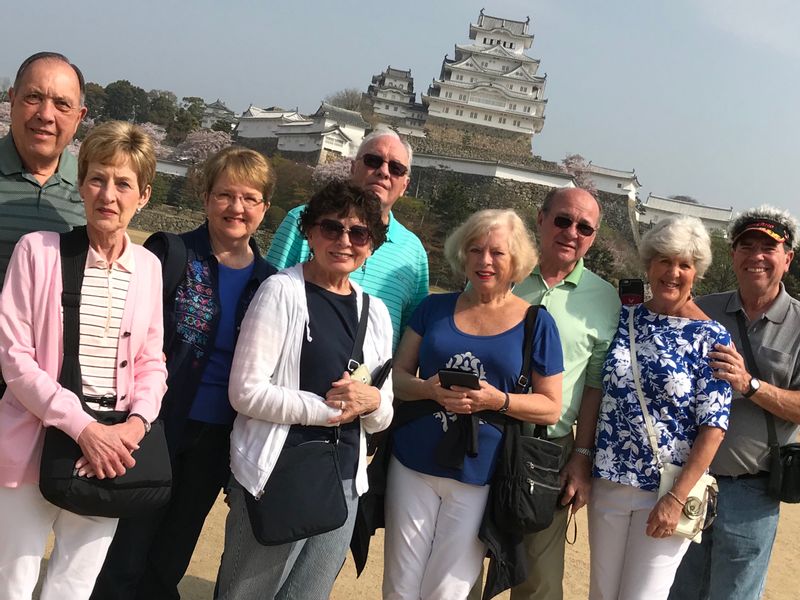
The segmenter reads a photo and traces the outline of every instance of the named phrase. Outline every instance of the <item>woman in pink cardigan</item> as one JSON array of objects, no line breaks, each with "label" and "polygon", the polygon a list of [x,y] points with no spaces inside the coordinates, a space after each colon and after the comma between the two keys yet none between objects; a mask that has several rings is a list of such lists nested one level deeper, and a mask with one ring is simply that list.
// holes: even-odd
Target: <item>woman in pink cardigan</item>
[{"label": "woman in pink cardigan", "polygon": [[156,160],[152,142],[144,131],[130,123],[108,122],[93,129],[80,148],[78,182],[86,213],[89,247],[81,293],[80,322],[80,358],[83,395],[90,408],[130,411],[128,421],[113,426],[100,424],[84,411],[77,396],[57,383],[63,355],[62,282],[58,233],[38,232],[21,237],[12,255],[0,301],[0,365],[8,387],[0,402],[0,599],[30,599],[38,578],[40,562],[50,530],[55,533],[55,543],[41,591],[41,600],[88,598],[117,525],[117,519],[81,516],[59,508],[45,500],[38,489],[39,467],[45,427],[57,427],[74,439],[84,453],[75,466],[81,474],[101,478],[120,476],[135,463],[132,453],[158,413],[166,385],[166,371],[162,357],[161,266],[155,256],[131,242],[125,230],[132,216],[149,201]]}]

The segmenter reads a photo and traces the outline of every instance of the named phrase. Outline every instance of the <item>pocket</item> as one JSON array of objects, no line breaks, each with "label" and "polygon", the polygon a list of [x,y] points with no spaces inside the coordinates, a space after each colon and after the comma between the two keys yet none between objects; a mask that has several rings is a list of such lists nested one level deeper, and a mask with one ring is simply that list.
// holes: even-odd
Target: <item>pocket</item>
[{"label": "pocket", "polygon": [[755,359],[758,364],[761,374],[770,373],[770,377],[769,381],[778,387],[783,388],[789,388],[791,384],[791,380],[793,373],[793,355],[785,352],[764,346],[761,346],[755,355]]}]

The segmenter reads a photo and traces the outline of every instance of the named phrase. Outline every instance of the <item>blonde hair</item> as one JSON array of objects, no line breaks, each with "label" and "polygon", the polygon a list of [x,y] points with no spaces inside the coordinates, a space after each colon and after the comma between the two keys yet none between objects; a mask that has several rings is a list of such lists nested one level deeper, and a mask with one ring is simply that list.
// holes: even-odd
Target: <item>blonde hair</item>
[{"label": "blonde hair", "polygon": [[538,255],[533,238],[522,220],[513,209],[486,209],[475,213],[453,231],[445,241],[444,254],[454,274],[464,278],[468,247],[475,241],[488,235],[492,230],[505,225],[509,230],[508,243],[512,267],[511,282],[518,283],[527,277],[538,261]]},{"label": "blonde hair", "polygon": [[154,146],[150,137],[142,128],[129,122],[117,121],[109,121],[93,127],[81,145],[78,158],[78,181],[82,186],[91,162],[110,166],[117,164],[122,160],[126,160],[136,175],[140,193],[152,184],[156,169],[156,159]]},{"label": "blonde hair", "polygon": [[261,191],[265,202],[270,202],[276,183],[274,170],[267,158],[253,150],[238,146],[231,146],[221,150],[206,160],[203,167],[202,176],[203,189],[206,194],[210,193],[217,179],[224,173],[236,182],[251,186]]}]

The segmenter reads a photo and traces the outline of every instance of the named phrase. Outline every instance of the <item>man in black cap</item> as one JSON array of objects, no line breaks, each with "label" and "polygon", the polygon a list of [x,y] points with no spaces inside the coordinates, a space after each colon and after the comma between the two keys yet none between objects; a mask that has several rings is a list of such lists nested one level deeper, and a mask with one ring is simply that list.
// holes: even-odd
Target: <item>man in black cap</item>
[{"label": "man in black cap", "polygon": [[697,304],[712,318],[723,324],[730,332],[735,345],[728,347],[718,346],[709,355],[717,377],[730,382],[734,392],[728,431],[710,467],[719,484],[718,515],[712,527],[703,535],[702,544],[692,544],[677,573],[670,595],[671,600],[707,599],[756,600],[762,594],[778,523],[780,502],[769,494],[770,458],[768,443],[768,421],[773,421],[779,445],[796,441],[800,419],[800,302],[788,295],[782,282],[794,257],[798,225],[796,220],[787,213],[769,206],[762,206],[739,214],[729,227],[733,265],[738,284],[738,290],[698,298]]}]

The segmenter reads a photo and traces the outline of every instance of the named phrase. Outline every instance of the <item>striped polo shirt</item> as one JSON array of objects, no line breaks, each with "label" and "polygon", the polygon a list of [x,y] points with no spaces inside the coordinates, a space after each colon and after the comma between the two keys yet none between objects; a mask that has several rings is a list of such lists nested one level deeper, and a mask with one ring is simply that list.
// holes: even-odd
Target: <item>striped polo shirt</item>
[{"label": "striped polo shirt", "polygon": [[42,186],[35,177],[24,169],[10,133],[0,140],[0,286],[3,282],[10,257],[17,242],[22,235],[35,231],[43,230],[65,232],[75,226],[85,224],[85,210],[78,191],[77,174],[77,162],[74,156],[65,149],[61,155],[56,173]]},{"label": "striped polo shirt", "polygon": [[79,357],[84,395],[93,397],[116,396],[116,368],[118,344],[122,318],[131,275],[134,269],[134,260],[130,239],[125,235],[125,246],[121,255],[110,265],[102,255],[90,247],[88,254],[81,291]]},{"label": "striped polo shirt", "polygon": [[[367,260],[363,269],[358,269],[350,275],[350,279],[358,284],[369,294],[381,299],[388,308],[393,327],[393,350],[396,346],[416,306],[428,295],[429,277],[427,255],[418,237],[401,224],[390,214],[386,242]],[[281,269],[306,261],[310,255],[307,242],[299,231],[298,224],[303,205],[290,210],[274,234],[266,259],[276,268]]]}]

